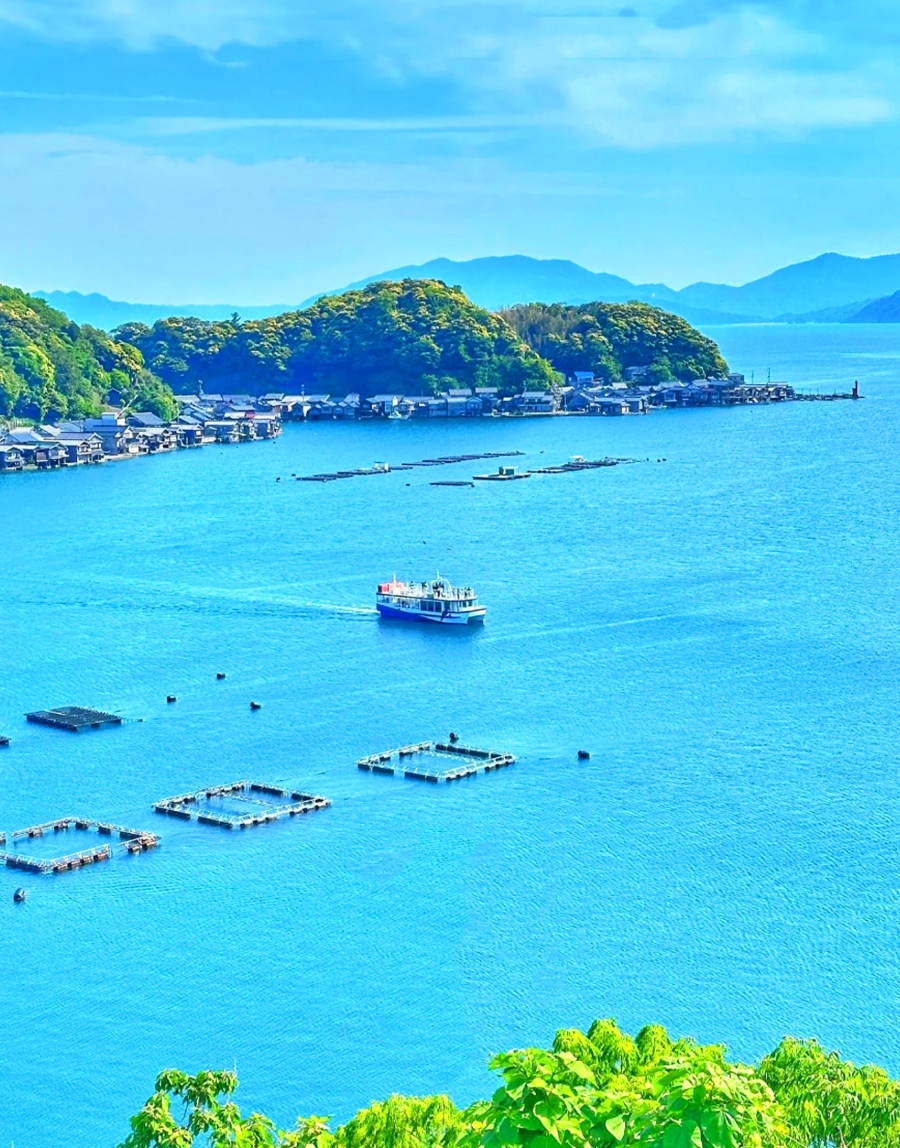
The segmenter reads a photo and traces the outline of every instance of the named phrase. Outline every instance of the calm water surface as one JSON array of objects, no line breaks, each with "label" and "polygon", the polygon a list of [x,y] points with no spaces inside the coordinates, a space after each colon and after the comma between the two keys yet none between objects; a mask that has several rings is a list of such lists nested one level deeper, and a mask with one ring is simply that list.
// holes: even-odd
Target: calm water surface
[{"label": "calm water surface", "polygon": [[[489,1091],[488,1054],[513,1045],[550,1042],[555,1029],[610,1014],[630,1031],[651,1020],[755,1058],[791,1031],[900,1071],[900,783],[898,779],[900,339],[894,327],[714,328],[732,367],[827,390],[859,379],[866,401],[686,412],[616,420],[495,420],[463,425],[292,426],[276,443],[192,452],[64,474],[11,476],[0,482],[0,564],[4,625],[0,728],[14,743],[0,754],[0,829],[68,815],[111,819],[163,833],[158,852],[50,879],[0,872],[1,1143],[23,1148],[104,1148],[122,1140],[161,1067],[238,1067],[242,1103],[288,1123],[303,1112],[340,1117],[387,1093],[446,1091],[461,1104]],[[161,819],[149,807],[156,798],[242,777],[288,781],[334,798],[330,811],[240,834]],[[462,489],[428,485],[484,469],[470,464],[318,485],[290,481],[296,474],[447,453],[521,448],[527,465],[558,463],[573,453],[646,457],[640,465]],[[357,772],[358,755],[453,730],[469,741],[517,753],[511,770],[438,788]],[[391,574],[422,578],[437,572],[476,586],[490,611],[484,629],[469,633],[380,623],[371,608],[375,581]],[[116,709],[137,722],[81,737],[25,725],[25,710],[70,703]],[[11,903],[20,883],[30,888],[25,907]]]}]

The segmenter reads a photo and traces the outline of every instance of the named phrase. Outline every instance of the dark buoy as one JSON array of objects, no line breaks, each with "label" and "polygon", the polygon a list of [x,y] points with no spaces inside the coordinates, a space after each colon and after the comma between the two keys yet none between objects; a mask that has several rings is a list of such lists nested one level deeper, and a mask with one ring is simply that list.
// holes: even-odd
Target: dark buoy
[{"label": "dark buoy", "polygon": [[216,677],[216,679],[220,681],[225,679],[226,675],[222,672],[217,672]]},{"label": "dark buoy", "polygon": [[251,700],[250,705],[250,709],[254,711],[261,709],[261,704]]},{"label": "dark buoy", "polygon": [[21,903],[25,901],[26,895],[25,889],[20,887],[15,890],[13,897],[14,903]]},{"label": "dark buoy", "polygon": [[585,750],[578,750],[577,756],[579,760],[587,760],[591,757],[589,751]]},{"label": "dark buoy", "polygon": [[458,735],[454,732],[450,732],[449,737],[450,742],[454,743],[459,740]]},{"label": "dark buoy", "polygon": [[167,695],[166,701],[170,704],[176,702],[176,696],[172,695]]}]

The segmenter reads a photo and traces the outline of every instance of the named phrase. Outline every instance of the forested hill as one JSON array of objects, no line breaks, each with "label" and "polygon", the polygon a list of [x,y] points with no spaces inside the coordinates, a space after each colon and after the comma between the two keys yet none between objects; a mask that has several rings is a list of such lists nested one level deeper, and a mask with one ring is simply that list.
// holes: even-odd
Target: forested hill
[{"label": "forested hill", "polygon": [[314,393],[373,395],[381,392],[430,393],[453,387],[497,386],[503,394],[548,387],[559,372],[594,368],[602,378],[619,379],[625,366],[652,364],[659,379],[711,376],[727,369],[714,343],[675,316],[641,304],[521,307],[496,315],[474,305],[459,289],[431,279],[380,283],[321,299],[305,309],[245,323],[237,316],[223,323],[176,317],[157,321],[152,327],[134,323],[118,328],[113,336],[138,346],[150,368],[177,392]]},{"label": "forested hill", "polygon": [[649,365],[651,379],[662,381],[673,378],[688,381],[697,378],[722,376],[728,368],[715,343],[676,315],[642,303],[612,304],[591,303],[578,306],[535,304],[521,305],[501,311],[501,316],[535,351],[550,362],[555,369],[567,375],[576,370],[593,370],[597,377],[619,379],[626,366]]},{"label": "forested hill", "polygon": [[900,322],[900,290],[891,295],[874,300],[856,311],[851,317],[843,318],[845,322],[867,323],[872,322],[886,322],[895,323]]},{"label": "forested hill", "polygon": [[304,310],[253,321],[204,322],[196,319],[172,318],[156,322],[152,328],[130,323],[113,333],[140,348],[150,368],[177,391],[266,393],[270,391],[369,395],[381,392],[429,393],[450,387],[495,386],[506,392],[546,388],[553,378],[553,371],[501,318],[473,305],[459,289],[426,279],[373,284],[363,289],[321,299]]},{"label": "forested hill", "polygon": [[140,351],[125,342],[114,342],[106,333],[76,324],[61,312],[15,288],[0,286],[0,414],[41,421],[98,414],[113,387],[133,409],[151,410],[165,418],[173,417],[176,408],[170,390],[144,368]]}]

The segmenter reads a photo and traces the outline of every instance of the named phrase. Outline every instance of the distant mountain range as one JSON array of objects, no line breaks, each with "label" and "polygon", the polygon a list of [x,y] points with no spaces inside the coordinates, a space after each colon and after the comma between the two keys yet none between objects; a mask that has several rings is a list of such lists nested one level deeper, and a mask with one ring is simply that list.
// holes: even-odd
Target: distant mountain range
[{"label": "distant mountain range", "polygon": [[612,302],[636,299],[672,310],[694,324],[780,321],[846,321],[874,300],[900,290],[900,253],[864,259],[829,253],[809,261],[782,268],[765,277],[738,287],[700,282],[678,290],[659,283],[636,284],[611,274],[591,272],[573,262],[561,260],[537,260],[522,256],[483,258],[461,263],[441,258],[418,266],[400,267],[349,285],[355,288],[380,279],[431,276],[462,287],[473,301],[493,310],[517,302],[560,302],[575,304],[598,300]]},{"label": "distant mountain range", "polygon": [[297,304],[243,307],[233,304],[168,304],[134,303],[113,300],[100,293],[83,294],[76,291],[33,291],[32,295],[43,299],[53,307],[64,312],[78,324],[88,324],[99,329],[110,330],[127,322],[141,322],[151,325],[160,318],[175,316],[190,316],[210,320],[223,320],[238,311],[243,319],[257,319],[279,314],[296,308]]},{"label": "distant mountain range", "polygon": [[798,322],[900,322],[900,254],[859,258],[830,253],[779,269],[769,275],[740,286],[699,282],[677,290],[655,283],[635,284],[614,274],[592,272],[569,260],[540,260],[521,255],[488,257],[459,262],[443,258],[381,272],[335,291],[323,292],[299,304],[243,307],[237,304],[199,305],[138,304],[114,301],[100,294],[83,295],[77,292],[33,292],[77,321],[107,330],[133,320],[150,324],[162,317],[191,315],[206,319],[226,319],[235,311],[245,319],[263,318],[306,305],[325,294],[335,294],[381,280],[432,278],[460,286],[474,303],[492,310],[523,302],[566,303],[644,301],[678,314],[694,325],[779,321]]}]

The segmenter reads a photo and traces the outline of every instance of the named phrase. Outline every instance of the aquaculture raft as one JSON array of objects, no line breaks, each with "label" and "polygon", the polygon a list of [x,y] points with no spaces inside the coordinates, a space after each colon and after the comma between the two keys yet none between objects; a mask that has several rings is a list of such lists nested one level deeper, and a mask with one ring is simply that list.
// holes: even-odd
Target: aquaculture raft
[{"label": "aquaculture raft", "polygon": [[326,482],[366,475],[390,473],[392,471],[405,471],[419,467],[441,466],[459,462],[520,456],[524,453],[520,451],[507,451],[505,452],[488,452],[440,457],[409,462],[405,462],[400,465],[378,464],[372,468],[360,468],[329,473],[320,473],[295,477],[297,481],[314,482]]},{"label": "aquaculture raft", "polygon": [[[511,753],[486,750],[447,743],[425,741],[361,758],[357,762],[358,769],[378,774],[401,775],[406,778],[436,783],[443,780],[448,782],[509,766],[517,760]],[[436,764],[423,763],[421,758],[435,759]],[[459,762],[461,758],[463,763],[450,765],[449,760]]]},{"label": "aquaculture raft", "polygon": [[[324,797],[277,786],[243,780],[231,784],[204,788],[194,792],[165,799],[155,804],[154,809],[158,813],[185,820],[196,819],[198,823],[222,826],[230,829],[247,827],[275,821],[286,816],[292,817],[331,806],[331,800]],[[255,807],[252,812],[233,814],[210,808],[206,803],[215,798],[227,798],[237,801],[243,801]],[[265,798],[278,798],[277,802]]]},{"label": "aquaculture raft", "polygon": [[122,717],[116,714],[74,706],[64,706],[53,709],[26,713],[27,721],[34,723],[75,732],[90,728],[100,728],[105,725],[122,725]]},{"label": "aquaculture raft", "polygon": [[[40,858],[16,852],[0,852],[0,860],[9,868],[35,873],[61,873],[110,859],[114,848],[130,853],[139,853],[156,847],[160,840],[158,836],[148,831],[138,830],[110,823],[71,817],[67,817],[17,830],[11,834],[13,840],[39,838],[50,832],[57,833],[70,830],[85,831],[95,830],[101,836],[117,835],[120,840],[116,843],[106,842],[100,845],[50,858]],[[5,835],[0,834],[0,844],[6,844]]]}]

